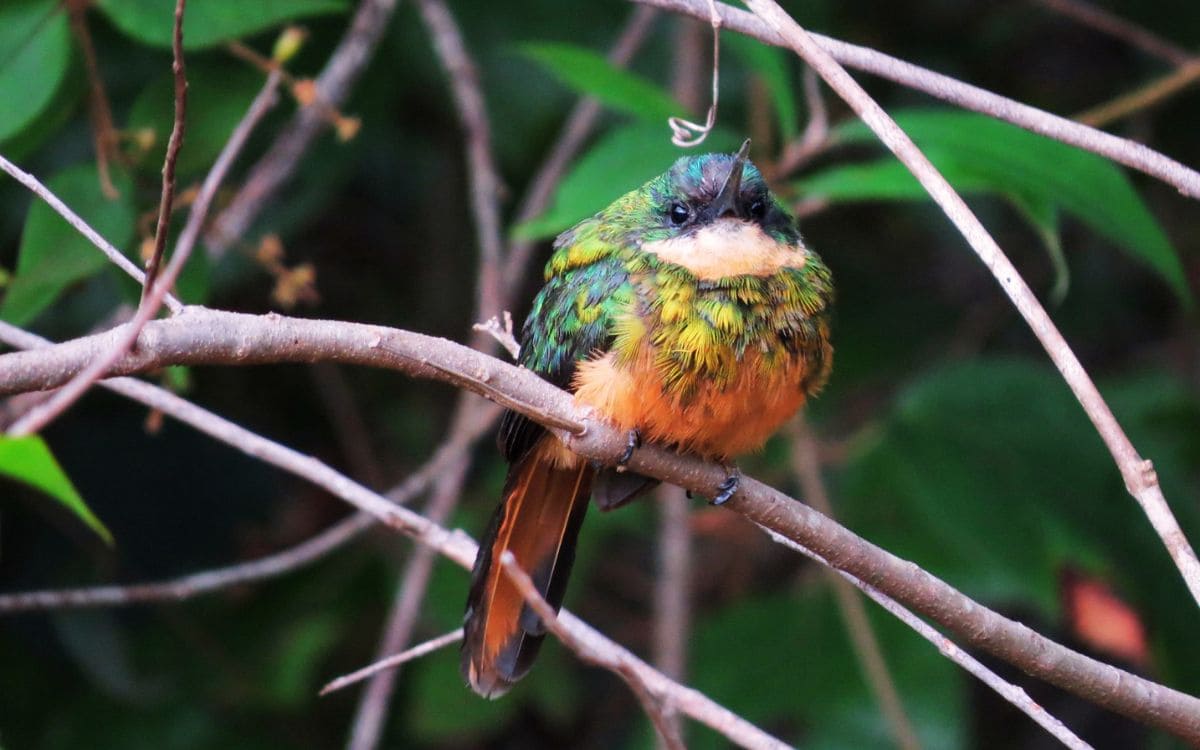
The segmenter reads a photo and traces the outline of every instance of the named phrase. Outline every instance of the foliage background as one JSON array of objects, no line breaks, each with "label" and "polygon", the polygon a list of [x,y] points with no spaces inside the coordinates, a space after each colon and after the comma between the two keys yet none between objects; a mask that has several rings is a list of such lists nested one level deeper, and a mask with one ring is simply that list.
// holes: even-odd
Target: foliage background
[{"label": "foliage background", "polygon": [[[991,278],[935,209],[910,195],[873,146],[848,130],[843,144],[777,187],[792,200],[828,195],[833,203],[801,223],[807,240],[833,268],[838,287],[835,378],[812,410],[841,519],[854,530],[1046,633],[1079,646],[1061,595],[1065,570],[1103,579],[1136,612],[1148,635],[1147,674],[1190,693],[1200,692],[1200,654],[1193,647],[1200,616],[1085,418]],[[343,743],[357,695],[314,696],[322,682],[370,660],[409,543],[382,532],[282,580],[172,605],[9,617],[0,623],[0,742],[6,747],[326,747]],[[1191,539],[1200,538],[1200,362],[1191,297],[1200,271],[1196,205],[1148,178],[1128,176],[1137,193],[1105,192],[1116,170],[1063,155],[1035,139],[961,123],[926,140],[1038,293],[1051,300],[1058,275],[1044,235],[1056,235],[1070,271],[1069,290],[1051,312],[1143,453],[1155,461],[1167,495]],[[254,250],[262,233],[279,234],[288,268],[312,264],[318,298],[300,302],[297,314],[388,324],[463,340],[471,322],[476,259],[459,125],[426,33],[410,4],[400,5],[372,64],[343,111],[362,119],[361,132],[346,144],[324,135],[239,249],[215,263],[198,253],[179,291],[187,301],[253,312],[284,308]],[[111,549],[42,495],[14,483],[0,483],[0,586],[4,591],[163,578],[261,555],[305,539],[347,512],[326,495],[172,423],[149,431],[145,412],[98,391],[44,433],[56,457],[117,542]],[[742,715],[808,747],[886,745],[887,732],[860,676],[824,578],[731,515],[697,507],[690,682]],[[153,148],[124,144],[132,166],[114,173],[120,201],[99,197],[82,61],[61,9],[50,0],[11,0],[0,6],[0,101],[0,151],[44,179],[121,248],[137,253],[140,216],[153,210],[170,114],[169,13],[139,15],[154,3],[102,0],[86,16],[119,129],[154,129]],[[801,22],[1061,114],[1080,111],[1168,72],[1163,63],[1026,2],[786,3]],[[407,666],[392,705],[384,746],[465,747],[542,743],[642,747],[652,741],[649,726],[624,686],[549,645],[532,675],[501,702],[482,702],[462,687],[452,649]],[[337,438],[327,369],[266,367],[162,373],[196,402],[343,469],[373,464],[384,488],[421,463],[444,434],[453,391],[368,370],[335,371],[367,420],[371,455],[351,455]],[[510,215],[580,87],[604,87],[594,73],[571,82],[562,42],[603,53],[631,9],[625,3],[463,2],[452,5],[480,71]],[[0,315],[57,339],[84,333],[134,296],[132,286],[53,222],[22,187],[0,180],[0,264],[9,274]],[[648,652],[657,514],[647,501],[587,522],[568,606],[638,652]],[[1005,715],[927,644],[875,609],[871,613],[907,707],[927,747],[1027,747],[1039,730]],[[551,233],[666,167],[674,156],[652,99],[621,97],[551,211],[524,231]],[[789,135],[807,120],[798,93],[797,62],[727,36],[718,148],[754,131]],[[199,181],[263,77],[189,25],[190,123],[179,168],[182,187]],[[1189,91],[1112,127],[1188,164],[1200,164],[1200,99]],[[313,34],[288,69],[314,75],[344,30],[348,3],[310,0],[237,35],[267,54],[280,22],[295,14]],[[1200,7],[1182,0],[1112,3],[1107,6],[1193,50],[1200,41]],[[496,498],[504,467],[484,441],[455,524],[479,534]],[[422,617],[421,633],[436,634],[459,622],[467,582],[463,572],[441,562]],[[664,16],[632,68],[666,92],[677,21]],[[1110,716],[1048,694],[1034,695],[1085,737],[1123,738]],[[785,439],[742,464],[765,481],[795,490]],[[860,76],[890,110],[933,106],[924,96]],[[295,106],[285,100],[253,139],[247,166]],[[35,19],[44,56],[17,71],[29,50],[14,30]],[[1169,746],[1169,740],[1134,730],[1125,746]],[[778,141],[755,144],[761,161],[778,153]],[[531,298],[538,274],[531,268],[519,300]],[[20,123],[13,101],[39,113]],[[693,728],[697,747],[720,743]]]}]

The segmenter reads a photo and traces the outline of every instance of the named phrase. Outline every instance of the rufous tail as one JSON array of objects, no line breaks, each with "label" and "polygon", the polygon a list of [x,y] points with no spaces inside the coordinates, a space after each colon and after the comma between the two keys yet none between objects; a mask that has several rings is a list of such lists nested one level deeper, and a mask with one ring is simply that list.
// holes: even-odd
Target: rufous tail
[{"label": "rufous tail", "polygon": [[560,607],[573,560],[575,544],[588,504],[594,472],[586,460],[578,460],[573,468],[560,468],[553,456],[562,449],[554,444],[555,438],[547,435],[525,455],[510,466],[501,501],[480,544],[472,578],[464,626],[465,635],[461,653],[461,671],[474,691],[487,698],[499,697],[530,669],[545,635],[545,628],[499,563],[503,551],[512,551],[520,568],[529,574],[540,592],[556,610]]}]

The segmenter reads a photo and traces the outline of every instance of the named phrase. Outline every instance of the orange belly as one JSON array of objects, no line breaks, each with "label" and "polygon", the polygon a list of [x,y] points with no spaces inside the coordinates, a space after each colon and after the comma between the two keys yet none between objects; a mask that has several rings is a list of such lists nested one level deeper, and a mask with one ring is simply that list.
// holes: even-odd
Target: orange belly
[{"label": "orange belly", "polygon": [[750,350],[738,364],[737,373],[731,381],[720,387],[711,382],[704,382],[685,399],[663,391],[661,374],[654,367],[652,355],[647,351],[628,366],[621,366],[612,353],[579,364],[574,379],[576,403],[590,407],[622,429],[640,431],[643,438],[655,442],[678,445],[681,449],[712,458],[729,458],[758,448],[806,401],[801,382],[806,373],[805,363],[799,359],[769,368],[761,366],[759,353]]}]

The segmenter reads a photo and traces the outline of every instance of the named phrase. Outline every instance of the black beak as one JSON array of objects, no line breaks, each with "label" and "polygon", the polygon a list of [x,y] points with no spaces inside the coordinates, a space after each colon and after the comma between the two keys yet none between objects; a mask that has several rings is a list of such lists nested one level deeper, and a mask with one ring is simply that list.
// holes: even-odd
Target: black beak
[{"label": "black beak", "polygon": [[721,218],[727,216],[732,216],[743,219],[747,219],[739,198],[743,171],[750,144],[750,139],[746,139],[735,156],[726,179],[717,196],[711,204],[710,213],[713,218]]}]

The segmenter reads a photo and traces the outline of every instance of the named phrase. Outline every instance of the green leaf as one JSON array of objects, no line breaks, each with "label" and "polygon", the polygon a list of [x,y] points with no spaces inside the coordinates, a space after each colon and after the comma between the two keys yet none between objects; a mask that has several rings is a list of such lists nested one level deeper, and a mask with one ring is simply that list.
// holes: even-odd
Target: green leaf
[{"label": "green leaf", "polygon": [[317,613],[296,622],[280,636],[278,648],[272,671],[266,681],[272,698],[279,707],[306,705],[319,686],[318,673],[323,658],[337,642],[341,629],[337,615],[331,612]]},{"label": "green leaf", "polygon": [[[25,325],[57,299],[68,286],[103,269],[109,262],[103,254],[45,203],[36,199],[32,203],[22,236],[14,278],[0,307],[0,317],[16,325]],[[110,169],[112,181],[119,193],[119,198],[110,199],[102,195],[95,165],[89,164],[70,168],[47,181],[47,187],[103,237],[119,249],[132,239],[136,218],[132,199],[133,187],[128,177],[119,171]]]},{"label": "green leaf", "polygon": [[931,372],[905,390],[873,439],[854,453],[844,478],[842,493],[846,522],[878,544],[963,588],[968,594],[993,601],[1024,601],[1037,604],[1048,617],[1058,612],[1058,570],[1067,563],[1093,568],[1106,566],[1106,549],[1083,525],[1107,485],[1119,486],[1119,478],[1097,435],[1060,378],[1051,368],[1017,360],[991,359],[958,364]]},{"label": "green leaf", "polygon": [[[851,647],[844,624],[827,586],[819,585],[795,591],[746,597],[700,618],[691,641],[692,685],[758,726],[804,727],[804,747],[822,736],[824,747],[876,747],[888,744],[888,730]],[[882,610],[871,608],[869,613],[891,673],[925,747],[950,749],[963,746],[965,698],[956,668],[933,647]],[[698,748],[727,746],[710,735],[701,735],[693,745]],[[784,741],[799,739],[785,734]]]},{"label": "green leaf", "polygon": [[0,474],[34,487],[58,501],[95,532],[110,546],[114,541],[111,533],[89,508],[64,472],[43,440],[40,436],[9,437],[0,435]]},{"label": "green leaf", "polygon": [[728,34],[722,39],[722,43],[744,62],[746,66],[762,77],[770,93],[779,121],[781,135],[786,141],[794,138],[799,132],[797,116],[798,105],[795,93],[795,86],[789,71],[790,55],[780,48],[767,45],[749,37],[738,34]]},{"label": "green leaf", "polygon": [[664,129],[667,118],[687,114],[679,104],[659,86],[634,73],[613,67],[604,57],[589,49],[564,43],[527,43],[518,47],[523,55],[540,65],[561,82],[579,93],[593,96],[611,108],[645,120],[661,123]]},{"label": "green leaf", "polygon": [[[213,46],[222,42],[251,35],[299,18],[346,11],[346,0],[255,0],[249,3],[242,0],[202,0],[187,4],[184,17],[183,40],[186,49],[193,50]],[[119,30],[145,44],[165,48],[171,48],[174,18],[174,4],[163,0],[99,0],[98,6]]]},{"label": "green leaf", "polygon": [[[550,207],[545,214],[516,228],[513,233],[520,238],[539,239],[552,236],[602,209],[625,192],[636,188],[667,169],[675,159],[690,153],[671,145],[669,132],[665,125],[640,124],[618,129],[607,134],[578,160],[560,184]],[[705,145],[712,151],[731,150],[737,147],[736,139],[725,131],[713,131]]]},{"label": "green leaf", "polygon": [[[894,117],[954,186],[966,192],[993,192],[1030,204],[1054,207],[1080,221],[1156,271],[1187,305],[1192,302],[1180,260],[1165,233],[1119,168],[1100,157],[981,115],[952,111],[919,109],[899,112]],[[809,196],[838,200],[888,199],[901,200],[929,198],[902,166],[890,157],[864,165],[834,167],[798,183]],[[835,129],[835,137],[846,143],[877,142],[867,128],[858,121]]]},{"label": "green leaf", "polygon": [[[215,160],[261,87],[263,78],[260,73],[244,65],[200,61],[188,67],[188,101],[185,137],[176,165],[177,175],[184,177],[206,171]],[[129,112],[128,125],[129,130],[152,129],[155,134],[154,147],[143,156],[141,164],[157,174],[162,165],[173,122],[174,112],[174,92],[172,75],[168,71],[157,77],[139,95]]]},{"label": "green leaf", "polygon": [[51,103],[65,78],[71,57],[70,37],[66,12],[56,0],[11,0],[0,6],[0,103],[0,142],[16,135],[42,114]]}]

